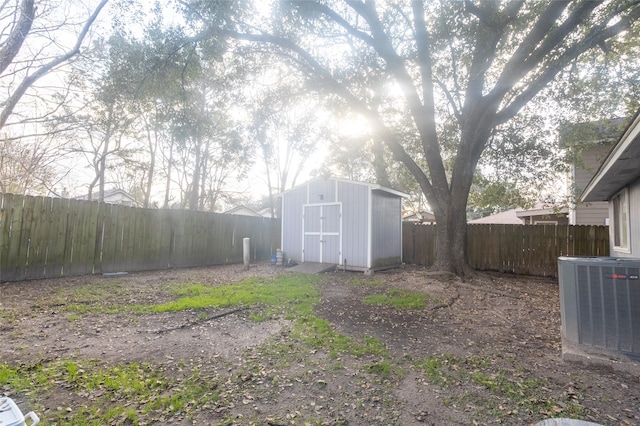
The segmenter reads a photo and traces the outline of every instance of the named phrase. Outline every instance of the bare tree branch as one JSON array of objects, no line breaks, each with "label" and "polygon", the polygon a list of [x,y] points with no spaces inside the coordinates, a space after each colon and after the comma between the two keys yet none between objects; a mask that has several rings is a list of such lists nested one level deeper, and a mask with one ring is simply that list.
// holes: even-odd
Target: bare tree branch
[{"label": "bare tree branch", "polygon": [[31,28],[35,14],[34,0],[23,0],[20,7],[20,15],[17,24],[11,31],[3,47],[0,51],[0,75],[10,65],[15,57],[18,53]]},{"label": "bare tree branch", "polygon": [[500,110],[496,115],[496,124],[504,123],[515,116],[525,104],[532,99],[566,67],[570,63],[587,50],[599,45],[611,38],[630,28],[632,22],[640,17],[640,5],[632,10],[627,16],[621,18],[616,24],[606,27],[606,23],[591,29],[584,39],[569,48],[557,59],[547,64],[543,72],[533,81],[528,84],[527,88],[518,95],[507,105]]},{"label": "bare tree branch", "polygon": [[26,77],[18,86],[10,97],[1,104],[2,111],[0,111],[0,129],[4,126],[7,120],[26,91],[39,79],[61,64],[76,56],[79,52],[85,37],[99,14],[109,0],[102,0],[86,22],[82,30],[79,34],[75,44],[73,48],[64,54],[55,58],[49,62],[43,65],[32,74]]}]

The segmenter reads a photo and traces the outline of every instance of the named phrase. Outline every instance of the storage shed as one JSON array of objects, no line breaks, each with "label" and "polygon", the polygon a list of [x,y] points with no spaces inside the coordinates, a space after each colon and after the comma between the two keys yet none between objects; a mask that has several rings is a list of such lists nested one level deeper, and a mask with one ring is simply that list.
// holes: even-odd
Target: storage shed
[{"label": "storage shed", "polygon": [[285,259],[300,262],[314,262],[335,264],[345,269],[361,271],[370,271],[398,267],[402,261],[402,225],[401,220],[402,200],[407,194],[375,184],[352,181],[336,178],[319,177],[282,193],[282,230],[281,245]]}]

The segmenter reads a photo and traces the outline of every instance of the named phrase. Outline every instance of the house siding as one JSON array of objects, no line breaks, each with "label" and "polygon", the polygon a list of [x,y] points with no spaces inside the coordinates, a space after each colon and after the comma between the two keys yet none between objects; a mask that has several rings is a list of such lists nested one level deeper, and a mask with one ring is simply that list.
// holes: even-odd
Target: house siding
[{"label": "house siding", "polygon": [[607,202],[591,202],[589,203],[580,203],[576,205],[575,220],[575,225],[608,225],[609,209]]},{"label": "house siding", "polygon": [[[636,180],[635,182],[628,186],[629,204],[629,233],[630,237],[629,242],[630,248],[629,252],[616,251],[611,242],[611,256],[618,257],[623,257],[640,258],[640,180]],[[609,206],[611,216],[613,207],[611,202]],[[610,226],[610,231],[612,234],[614,226]],[[614,241],[613,235],[611,235],[611,241]]]}]

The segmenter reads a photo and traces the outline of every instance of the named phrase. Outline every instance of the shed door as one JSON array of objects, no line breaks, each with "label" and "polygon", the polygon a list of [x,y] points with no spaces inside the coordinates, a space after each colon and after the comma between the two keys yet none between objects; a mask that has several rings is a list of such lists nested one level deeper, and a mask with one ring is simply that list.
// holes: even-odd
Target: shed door
[{"label": "shed door", "polygon": [[341,204],[324,204],[320,205],[305,205],[303,211],[303,262],[310,262],[331,263],[340,264],[341,254],[341,240],[340,236],[341,224]]}]

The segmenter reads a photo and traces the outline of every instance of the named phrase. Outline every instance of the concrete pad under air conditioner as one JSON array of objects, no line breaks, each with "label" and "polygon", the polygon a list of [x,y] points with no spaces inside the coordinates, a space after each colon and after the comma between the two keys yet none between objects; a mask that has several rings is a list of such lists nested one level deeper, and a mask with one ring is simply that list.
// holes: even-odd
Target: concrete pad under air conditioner
[{"label": "concrete pad under air conditioner", "polygon": [[543,421],[537,423],[532,426],[603,426],[599,423],[595,423],[581,420],[577,419],[563,418],[553,418],[551,419],[547,419]]},{"label": "concrete pad under air conditioner", "polygon": [[562,342],[562,356],[563,360],[573,362],[579,362],[589,366],[599,366],[606,367],[635,376],[640,377],[640,363],[631,359],[616,354],[611,352],[599,351],[593,348],[585,348],[572,342],[567,341],[563,337]]}]

